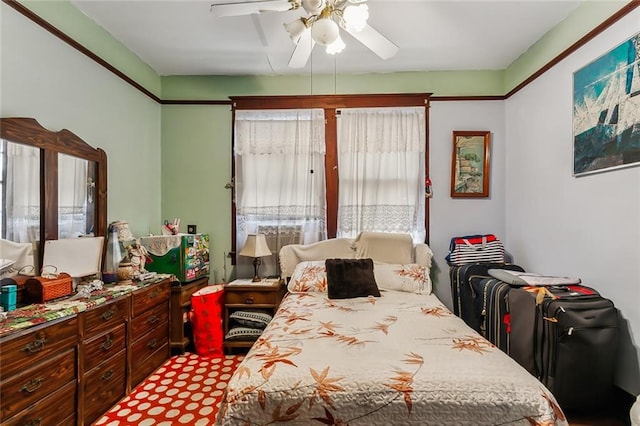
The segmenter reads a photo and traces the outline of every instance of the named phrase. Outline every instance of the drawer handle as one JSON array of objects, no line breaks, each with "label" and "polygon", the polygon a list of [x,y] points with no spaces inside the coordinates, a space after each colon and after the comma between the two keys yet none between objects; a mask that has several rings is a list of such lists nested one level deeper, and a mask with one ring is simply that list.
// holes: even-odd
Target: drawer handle
[{"label": "drawer handle", "polygon": [[25,346],[22,350],[23,352],[27,352],[32,354],[40,351],[43,349],[46,342],[46,338],[42,337],[38,339],[37,339]]},{"label": "drawer handle", "polygon": [[103,314],[99,317],[105,321],[107,321],[111,319],[115,315],[116,311],[117,310],[112,308],[107,311],[103,313]]},{"label": "drawer handle", "polygon": [[250,296],[246,298],[245,303],[246,304],[253,304],[254,302],[254,297],[252,296]]},{"label": "drawer handle", "polygon": [[159,319],[156,315],[153,315],[149,317],[147,321],[147,324],[153,324],[157,323]]},{"label": "drawer handle", "polygon": [[41,387],[42,381],[43,383],[44,378],[40,377],[40,378],[33,379],[28,382],[24,384],[20,390],[24,392],[25,391],[29,393],[33,393],[34,392]]},{"label": "drawer handle", "polygon": [[154,298],[158,297],[159,293],[158,291],[154,291],[150,293],[149,296],[150,299],[154,299]]},{"label": "drawer handle", "polygon": [[36,419],[32,419],[23,424],[25,425],[23,426],[40,426],[42,422],[42,418],[38,418]]},{"label": "drawer handle", "polygon": [[114,342],[111,337],[111,335],[107,335],[104,343],[100,346],[102,350],[106,352],[107,351],[113,346]]},{"label": "drawer handle", "polygon": [[107,381],[111,379],[114,373],[113,369],[110,369],[101,376],[101,378],[103,381]]},{"label": "drawer handle", "polygon": [[153,349],[157,346],[157,342],[155,338],[153,338],[148,342],[147,346],[149,349]]}]

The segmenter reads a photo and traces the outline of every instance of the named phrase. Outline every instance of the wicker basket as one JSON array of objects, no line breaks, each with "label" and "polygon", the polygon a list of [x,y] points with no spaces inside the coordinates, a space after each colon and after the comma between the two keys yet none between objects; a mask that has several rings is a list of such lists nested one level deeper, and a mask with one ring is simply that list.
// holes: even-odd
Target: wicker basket
[{"label": "wicker basket", "polygon": [[73,291],[72,277],[66,273],[58,273],[56,278],[45,278],[41,276],[35,277],[28,279],[25,283],[26,296],[29,303],[43,303],[55,299],[71,295]]}]

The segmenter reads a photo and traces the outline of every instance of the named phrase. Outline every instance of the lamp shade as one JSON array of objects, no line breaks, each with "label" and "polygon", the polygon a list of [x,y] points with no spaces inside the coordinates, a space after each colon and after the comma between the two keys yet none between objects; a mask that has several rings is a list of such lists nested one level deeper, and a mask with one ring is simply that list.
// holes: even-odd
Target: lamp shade
[{"label": "lamp shade", "polygon": [[327,17],[322,17],[315,21],[312,27],[312,38],[318,43],[322,45],[329,45],[337,39],[339,35],[339,28],[337,24],[331,18]]},{"label": "lamp shade", "polygon": [[323,0],[301,0],[301,4],[304,10],[309,14],[314,15],[320,13],[320,12],[325,6],[325,1]]},{"label": "lamp shade", "polygon": [[266,238],[264,234],[248,234],[247,239],[243,248],[239,253],[240,256],[252,257],[254,258],[268,256],[272,254],[267,245]]},{"label": "lamp shade", "polygon": [[362,31],[367,24],[368,16],[369,18],[368,6],[365,4],[360,4],[358,5],[351,5],[346,7],[343,14],[344,19],[346,23],[347,28],[353,31],[358,32]]},{"label": "lamp shade", "polygon": [[329,55],[330,54],[334,55],[343,51],[346,46],[344,42],[340,36],[338,36],[334,42],[328,45],[327,44],[326,51]]},{"label": "lamp shade", "polygon": [[293,21],[284,24],[285,29],[289,34],[290,38],[297,44],[302,34],[307,28],[305,18],[300,18]]}]

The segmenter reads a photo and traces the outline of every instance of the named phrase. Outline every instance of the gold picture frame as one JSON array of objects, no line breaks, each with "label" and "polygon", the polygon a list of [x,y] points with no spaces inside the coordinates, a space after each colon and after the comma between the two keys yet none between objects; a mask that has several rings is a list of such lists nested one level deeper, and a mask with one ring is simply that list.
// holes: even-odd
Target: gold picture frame
[{"label": "gold picture frame", "polygon": [[451,173],[451,198],[485,198],[489,197],[489,171],[490,131],[453,131],[453,143]]}]

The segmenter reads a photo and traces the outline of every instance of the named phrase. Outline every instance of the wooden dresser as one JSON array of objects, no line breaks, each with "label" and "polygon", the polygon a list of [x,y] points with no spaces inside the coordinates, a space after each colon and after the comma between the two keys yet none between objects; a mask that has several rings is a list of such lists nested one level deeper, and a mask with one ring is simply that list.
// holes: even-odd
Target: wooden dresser
[{"label": "wooden dresser", "polygon": [[130,380],[127,390],[129,392],[170,357],[169,332],[169,305],[171,286],[170,282],[165,282],[160,285],[143,289],[133,293],[132,302],[132,315],[130,341],[131,347],[129,361]]},{"label": "wooden dresser", "polygon": [[0,425],[90,425],[170,357],[169,338],[169,312],[170,278],[165,278],[97,304],[80,312],[0,336]]},{"label": "wooden dresser", "polygon": [[90,424],[126,394],[126,353],[127,349],[126,328],[128,319],[130,315],[130,297],[126,296],[80,314],[81,323],[80,328],[81,335],[80,348],[80,395],[85,395],[80,401],[81,410],[83,414],[84,424]]},{"label": "wooden dresser", "polygon": [[51,322],[32,330],[17,333],[8,339],[0,341],[0,390],[1,410],[0,423],[4,425],[39,425],[72,424],[76,423],[77,402],[71,395],[77,395],[77,374],[76,370],[78,325],[77,316],[68,319]]}]

